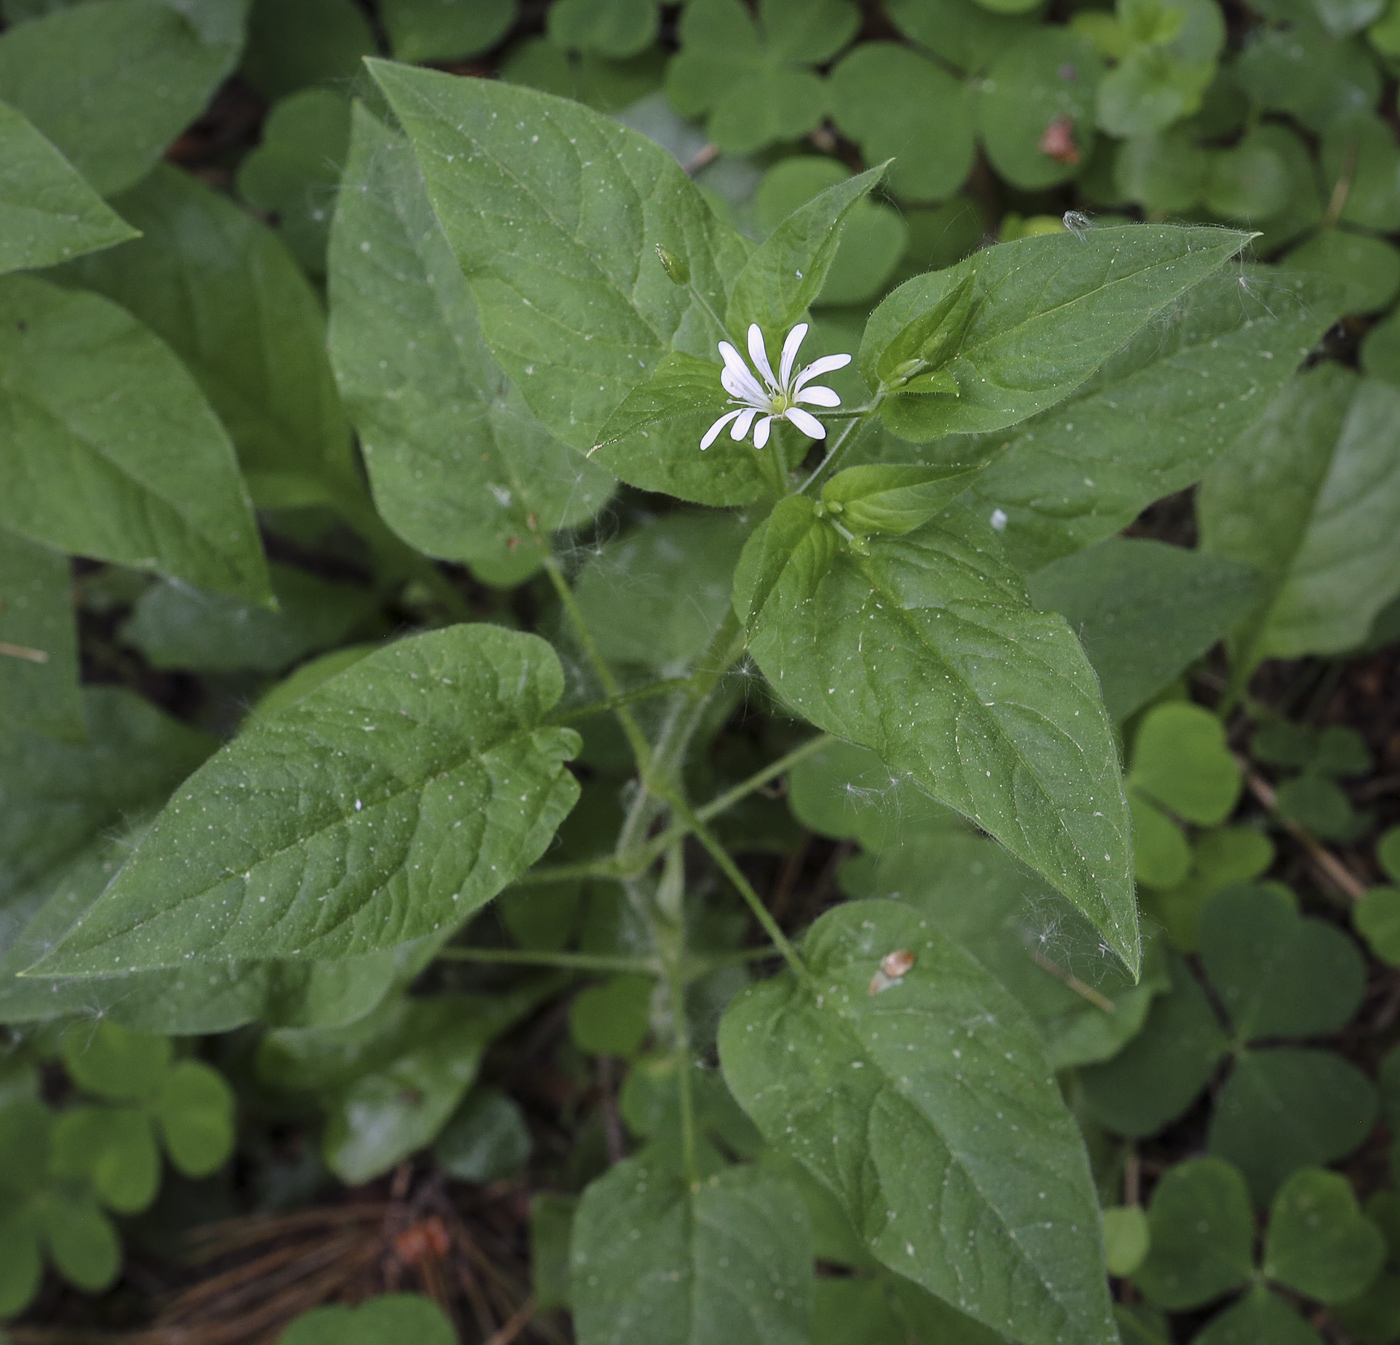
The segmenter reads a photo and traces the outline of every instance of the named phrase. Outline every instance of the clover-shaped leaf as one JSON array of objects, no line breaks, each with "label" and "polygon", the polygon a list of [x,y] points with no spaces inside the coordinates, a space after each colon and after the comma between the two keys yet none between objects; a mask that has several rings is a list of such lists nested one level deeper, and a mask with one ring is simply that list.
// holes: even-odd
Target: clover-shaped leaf
[{"label": "clover-shaped leaf", "polygon": [[912,48],[888,42],[863,42],[834,66],[829,78],[830,111],[838,127],[861,147],[868,162],[893,159],[888,178],[891,192],[913,201],[943,200],[958,190],[971,170],[975,151],[970,88]]},{"label": "clover-shaped leaf", "polygon": [[1075,177],[1091,152],[1094,144],[1093,111],[1104,63],[1087,38],[1066,28],[1047,27],[1037,29],[1001,55],[982,81],[977,120],[989,158],[999,174],[1020,189],[1039,190]]},{"label": "clover-shaped leaf", "polygon": [[1129,786],[1187,821],[1210,826],[1224,821],[1233,810],[1241,789],[1240,769],[1226,746],[1224,728],[1216,717],[1202,708],[1186,702],[1173,702],[1156,707],[1144,719],[1136,735]]},{"label": "clover-shaped leaf", "polygon": [[1193,1345],[1322,1345],[1321,1337],[1276,1295],[1259,1286],[1218,1316],[1196,1337]]},{"label": "clover-shaped leaf", "polygon": [[1281,1189],[1273,1203],[1264,1251],[1264,1275],[1325,1304],[1339,1303],[1358,1296],[1369,1286],[1386,1258],[1386,1240],[1380,1229],[1360,1211],[1350,1182],[1342,1176],[1313,1168],[1296,1172]]},{"label": "clover-shaped leaf", "polygon": [[515,17],[515,7],[511,0],[380,0],[379,10],[395,59],[406,62],[438,61],[469,56],[492,47],[508,32]]},{"label": "clover-shaped leaf", "polygon": [[1374,108],[1381,91],[1380,73],[1358,39],[1333,40],[1318,21],[1295,15],[1296,22],[1289,28],[1263,29],[1241,54],[1236,69],[1240,83],[1261,110],[1288,113],[1312,131],[1323,132],[1333,120]]},{"label": "clover-shaped leaf", "polygon": [[[984,6],[972,0],[888,0],[886,7],[891,19],[899,30],[912,40],[958,68],[971,72],[983,70],[1004,50],[1026,33],[1034,30],[1036,20],[1028,14],[994,13],[992,5]],[[1005,6],[1018,9],[1034,8],[1026,6]]]},{"label": "clover-shaped leaf", "polygon": [[451,1323],[433,1300],[417,1294],[395,1293],[373,1297],[354,1307],[338,1304],[317,1307],[295,1319],[279,1338],[279,1345],[388,1345],[392,1342],[414,1341],[418,1345],[451,1345],[458,1337]]},{"label": "clover-shaped leaf", "polygon": [[1341,228],[1327,228],[1287,254],[1282,264],[1285,268],[1316,272],[1330,277],[1345,288],[1344,305],[1348,313],[1372,313],[1388,307],[1400,291],[1400,252],[1389,241]]},{"label": "clover-shaped leaf", "polygon": [[608,58],[625,58],[637,55],[655,40],[659,21],[658,0],[556,0],[547,13],[546,31],[551,42],[560,48],[594,53]]},{"label": "clover-shaped leaf", "polygon": [[667,68],[666,90],[675,108],[685,116],[706,114],[709,137],[723,150],[745,154],[778,140],[796,139],[814,128],[825,113],[827,96],[822,81],[809,67],[834,55],[851,39],[859,23],[858,11],[846,0],[762,0],[756,17],[738,0],[691,0],[682,14],[679,31],[681,50]]}]

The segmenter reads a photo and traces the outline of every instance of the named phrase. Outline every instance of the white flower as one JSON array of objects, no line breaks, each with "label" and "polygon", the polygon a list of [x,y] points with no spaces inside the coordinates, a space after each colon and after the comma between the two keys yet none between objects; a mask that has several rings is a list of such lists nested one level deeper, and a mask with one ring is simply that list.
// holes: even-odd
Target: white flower
[{"label": "white flower", "polygon": [[[783,346],[778,377],[774,377],[759,326],[752,323],[748,330],[748,346],[753,370],[732,344],[723,341],[717,346],[725,364],[720,381],[739,409],[725,413],[709,427],[699,447],[706,450],[715,440],[725,425],[732,421],[731,438],[736,441],[744,439],[758,416],[754,435],[754,447],[761,450],[768,441],[772,420],[786,419],[810,438],[823,439],[827,433],[821,422],[797,403],[829,408],[839,407],[840,397],[831,387],[806,385],[814,378],[847,366],[852,358],[848,353],[821,357],[792,377],[798,349],[809,329],[806,323],[798,323],[789,333]],[[754,368],[762,375],[763,383],[755,376]]]}]

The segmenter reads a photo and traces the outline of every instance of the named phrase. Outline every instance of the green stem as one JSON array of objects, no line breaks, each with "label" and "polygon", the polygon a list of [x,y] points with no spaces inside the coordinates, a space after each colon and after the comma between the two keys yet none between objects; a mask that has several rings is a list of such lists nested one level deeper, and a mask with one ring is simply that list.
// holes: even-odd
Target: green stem
[{"label": "green stem", "polygon": [[640,688],[625,692],[567,711],[551,715],[545,722],[551,725],[566,725],[616,710],[622,706],[685,689],[689,684],[689,678],[672,678],[657,681]]},{"label": "green stem", "polygon": [[877,412],[884,397],[882,389],[862,411],[861,415],[848,421],[841,434],[818,466],[798,489],[797,494],[805,494],[823,478],[831,473],[845,454],[856,441]]},{"label": "green stem", "polygon": [[656,976],[664,972],[660,960],[654,957],[640,957],[541,950],[491,949],[455,946],[442,949],[436,956],[440,959],[479,963],[550,967],[589,972],[610,973],[638,973]]},{"label": "green stem", "polygon": [[810,984],[812,979],[799,954],[783,932],[761,898],[725,849],[682,798],[674,796],[668,801],[680,817],[688,823],[693,833],[744,898],[761,927],[797,977],[804,983]]}]

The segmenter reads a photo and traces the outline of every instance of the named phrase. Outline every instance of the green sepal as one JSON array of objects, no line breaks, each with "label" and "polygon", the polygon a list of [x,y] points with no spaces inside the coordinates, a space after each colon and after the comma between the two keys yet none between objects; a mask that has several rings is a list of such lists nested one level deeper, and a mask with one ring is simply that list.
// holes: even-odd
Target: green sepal
[{"label": "green sepal", "polygon": [[842,527],[861,535],[876,534],[898,536],[911,532],[940,513],[969,486],[982,467],[867,464],[846,469],[827,481],[821,491],[821,505],[829,514],[838,517]]}]

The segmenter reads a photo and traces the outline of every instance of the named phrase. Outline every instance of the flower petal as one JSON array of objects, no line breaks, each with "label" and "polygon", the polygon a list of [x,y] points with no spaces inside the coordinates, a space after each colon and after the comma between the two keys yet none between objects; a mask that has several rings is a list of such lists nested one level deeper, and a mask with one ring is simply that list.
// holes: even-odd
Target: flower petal
[{"label": "flower petal", "polygon": [[761,330],[757,324],[750,324],[748,331],[748,349],[753,366],[762,374],[771,388],[776,391],[778,387],[767,354],[764,340]]},{"label": "flower petal", "polygon": [[756,449],[764,448],[769,439],[771,423],[774,417],[766,416],[759,420],[754,433],[754,445]]},{"label": "flower petal", "polygon": [[851,362],[852,358],[851,354],[838,354],[819,358],[800,372],[793,385],[793,391],[800,390],[806,383],[817,376],[843,368]]},{"label": "flower petal", "polygon": [[826,435],[826,429],[816,417],[796,406],[790,406],[784,416],[797,428],[810,438],[817,439],[824,439]]},{"label": "flower petal", "polygon": [[754,418],[758,413],[758,409],[746,408],[739,412],[730,433],[733,440],[740,441],[746,437]]},{"label": "flower petal", "polygon": [[770,403],[770,396],[758,383],[751,373],[746,370],[740,371],[727,366],[721,373],[721,385],[734,398],[747,404],[766,410]]},{"label": "flower petal", "polygon": [[796,397],[796,401],[813,405],[833,408],[840,406],[840,397],[833,389],[820,385],[814,385],[803,389]]},{"label": "flower petal", "polygon": [[725,425],[740,415],[741,411],[736,411],[729,412],[714,422],[709,428],[701,440],[700,447],[702,451],[708,448],[716,439]]},{"label": "flower petal", "polygon": [[809,329],[808,323],[800,323],[793,327],[785,340],[781,356],[779,375],[780,385],[785,388],[788,384],[799,348]]}]

